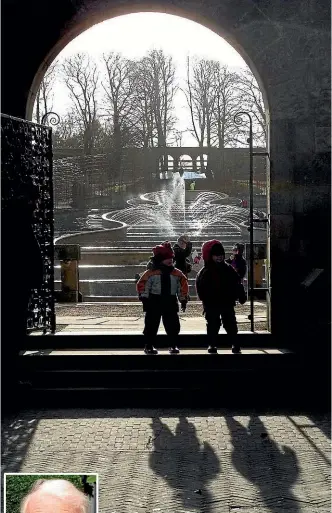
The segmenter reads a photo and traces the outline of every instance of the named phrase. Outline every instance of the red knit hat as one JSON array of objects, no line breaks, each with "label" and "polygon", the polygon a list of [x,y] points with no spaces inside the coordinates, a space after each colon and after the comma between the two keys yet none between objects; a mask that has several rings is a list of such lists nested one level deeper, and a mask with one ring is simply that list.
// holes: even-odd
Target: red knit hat
[{"label": "red knit hat", "polygon": [[211,251],[214,246],[215,246],[219,247],[220,251],[221,254],[225,254],[224,248],[222,244],[219,240],[212,240],[205,242],[202,246],[202,256],[204,261],[209,261],[211,258]]},{"label": "red knit hat", "polygon": [[167,259],[174,258],[175,255],[172,248],[170,243],[167,240],[166,242],[160,245],[155,246],[152,251],[153,251],[153,254],[158,260],[162,261]]}]

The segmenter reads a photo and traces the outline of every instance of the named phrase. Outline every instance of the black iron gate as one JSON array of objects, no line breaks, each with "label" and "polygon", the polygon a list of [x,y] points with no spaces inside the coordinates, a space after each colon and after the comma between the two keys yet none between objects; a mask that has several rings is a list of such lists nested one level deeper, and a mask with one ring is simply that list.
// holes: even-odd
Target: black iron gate
[{"label": "black iron gate", "polygon": [[[15,205],[15,197],[20,194],[28,198],[32,183],[37,194],[35,206],[32,218],[32,225],[34,234],[39,246],[43,263],[43,278],[41,287],[32,291],[28,306],[27,331],[39,330],[55,332],[53,240],[53,194],[52,171],[52,132],[51,128],[1,114],[1,180],[2,216],[10,226],[9,210],[8,205]],[[21,247],[20,254],[22,259],[26,258],[25,248]],[[11,268],[10,272],[14,273],[18,271]],[[11,252],[11,247],[5,249]]]},{"label": "black iron gate", "polygon": [[[254,286],[254,223],[262,223],[266,224],[268,231],[268,238],[269,240],[270,222],[269,214],[263,218],[254,218],[254,194],[253,190],[254,182],[254,177],[253,156],[262,156],[269,159],[269,152],[257,152],[253,151],[253,123],[251,113],[244,111],[240,111],[235,114],[234,119],[235,124],[239,125],[243,123],[243,117],[247,117],[249,121],[249,137],[247,141],[249,144],[249,232],[250,236],[249,249],[248,292],[250,300],[250,313],[249,318],[252,332],[255,332],[254,306],[254,301],[255,293],[263,291],[267,293],[267,301],[268,311],[267,313],[269,330],[270,328],[270,324],[269,320],[270,316],[271,293],[270,274],[270,259],[269,250],[267,253],[267,286],[256,289]],[[269,194],[269,190],[267,190],[267,194]]]}]

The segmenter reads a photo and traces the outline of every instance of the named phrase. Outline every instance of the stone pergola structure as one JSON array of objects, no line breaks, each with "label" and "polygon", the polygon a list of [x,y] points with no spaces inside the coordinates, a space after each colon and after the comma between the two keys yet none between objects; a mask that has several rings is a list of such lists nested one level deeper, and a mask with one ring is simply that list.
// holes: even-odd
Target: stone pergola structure
[{"label": "stone pergola structure", "polygon": [[[330,219],[330,49],[330,0],[288,0],[284,3],[277,0],[209,0],[205,2],[184,0],[151,0],[148,4],[143,1],[97,0],[36,0],[29,2],[22,0],[4,0],[3,5],[3,39],[7,45],[2,60],[2,109],[5,114],[30,119],[37,91],[46,69],[66,45],[82,32],[97,23],[116,16],[145,11],[162,12],[184,17],[204,25],[226,39],[242,56],[254,73],[263,93],[269,128],[268,152],[270,157],[269,178],[270,260],[273,266],[267,271],[272,289],[272,334],[279,337],[297,333],[298,328],[315,331],[321,328],[320,312],[314,307],[318,303],[330,302],[330,288],[319,286],[313,294],[308,293],[306,304],[311,315],[306,315],[296,302],[300,297],[301,284],[312,268],[325,269],[327,276],[325,282],[329,280],[331,236]],[[320,251],[323,239],[327,251]]]},{"label": "stone pergola structure", "polygon": [[[231,172],[232,176],[238,179],[248,180],[249,174],[249,153],[248,148],[226,148],[222,149],[215,147],[169,147],[135,148],[125,148],[123,154],[126,161],[126,166],[130,167],[130,163],[136,162],[137,167],[144,168],[145,176],[153,176],[160,171],[163,165],[165,171],[175,172],[181,170],[181,158],[188,157],[193,171],[200,169],[200,158],[203,157],[204,167],[208,166],[216,176],[221,177],[224,173]],[[54,151],[54,160],[75,157],[84,157],[83,148],[56,148]],[[266,163],[261,157],[255,164],[255,174],[262,180],[266,180]],[[104,154],[102,149],[95,150],[99,157],[103,155],[111,160],[112,154]],[[266,152],[266,148],[255,148],[255,151],[262,153]],[[168,166],[168,157],[171,157],[172,166]]]},{"label": "stone pergola structure", "polygon": [[187,156],[191,159],[193,172],[198,170],[197,159],[200,157],[204,158],[205,154],[207,156],[209,168],[215,169],[217,171],[222,171],[223,150],[213,147],[165,147],[167,148],[160,147],[156,147],[143,151],[150,166],[157,166],[163,157],[166,162],[168,156],[172,157],[173,161],[172,171],[175,172],[179,170],[181,166],[181,158]]}]

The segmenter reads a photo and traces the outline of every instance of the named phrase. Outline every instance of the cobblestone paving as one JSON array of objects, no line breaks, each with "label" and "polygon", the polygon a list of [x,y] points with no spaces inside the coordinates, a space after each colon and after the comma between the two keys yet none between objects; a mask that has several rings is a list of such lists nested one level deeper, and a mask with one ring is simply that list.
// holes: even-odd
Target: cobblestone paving
[{"label": "cobblestone paving", "polygon": [[210,513],[214,512],[229,513],[330,513],[330,420],[328,416],[271,414],[260,416],[253,412],[243,415],[231,411],[141,410],[77,410],[27,411],[3,421],[3,450],[2,471],[41,472],[98,472],[100,480],[100,513]]}]

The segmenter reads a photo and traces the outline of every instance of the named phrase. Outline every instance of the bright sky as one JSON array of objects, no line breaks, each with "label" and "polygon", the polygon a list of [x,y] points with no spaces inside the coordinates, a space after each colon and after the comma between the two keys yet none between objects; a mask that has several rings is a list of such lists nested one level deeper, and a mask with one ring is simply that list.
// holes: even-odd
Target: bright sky
[{"label": "bright sky", "polygon": [[[86,31],[66,46],[64,50],[59,54],[58,59],[70,56],[78,52],[85,52],[95,57],[102,55],[102,53],[112,51],[120,52],[127,58],[139,58],[152,48],[163,49],[165,53],[171,55],[177,68],[178,85],[182,86],[186,75],[186,59],[188,55],[217,60],[234,69],[247,67],[246,63],[238,53],[224,40],[214,32],[195,22],[173,15],[158,13],[135,13],[111,19],[97,25]],[[183,93],[178,92],[175,103],[175,114],[180,119],[176,127],[180,130],[184,130],[190,127],[190,120],[186,111]],[[68,94],[65,85],[57,83],[55,93],[53,109],[61,115],[65,112],[68,101]],[[197,144],[190,134],[184,134],[182,146],[196,146]]]}]

